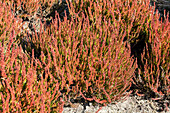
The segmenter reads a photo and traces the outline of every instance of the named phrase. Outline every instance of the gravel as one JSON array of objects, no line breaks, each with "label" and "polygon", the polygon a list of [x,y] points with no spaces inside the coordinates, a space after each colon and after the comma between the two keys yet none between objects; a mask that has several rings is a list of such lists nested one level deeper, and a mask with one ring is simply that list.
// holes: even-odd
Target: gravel
[{"label": "gravel", "polygon": [[[130,96],[126,98],[126,100],[115,103],[109,104],[106,106],[102,107],[102,109],[97,113],[158,113],[156,112],[165,113],[170,113],[169,108],[170,110],[169,101],[167,100],[163,100],[162,102],[158,102],[154,101],[151,99],[143,99],[145,98],[140,96],[134,95],[130,95]],[[79,103],[75,103],[70,107],[64,107],[64,109],[62,113],[96,113],[99,109],[100,108],[98,104],[98,106],[93,106],[92,103],[88,103],[90,104],[84,107],[83,106],[83,105]]]}]

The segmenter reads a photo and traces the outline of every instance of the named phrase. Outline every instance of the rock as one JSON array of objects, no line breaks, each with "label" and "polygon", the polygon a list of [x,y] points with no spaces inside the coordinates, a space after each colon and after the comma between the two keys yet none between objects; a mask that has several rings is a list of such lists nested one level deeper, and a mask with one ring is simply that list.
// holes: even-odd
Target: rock
[{"label": "rock", "polygon": [[[36,32],[39,36],[40,32],[40,28],[42,32],[52,23],[52,19],[56,18],[55,17],[55,13],[56,11],[58,12],[62,22],[62,20],[65,15],[64,11],[65,13],[65,10],[68,17],[69,13],[69,12],[67,4],[64,0],[61,0],[64,2],[52,3],[54,4],[50,7],[51,6],[41,5],[43,6],[39,8],[38,11],[33,14],[29,14],[28,12],[23,9],[22,5],[17,7],[14,13],[14,9],[11,8],[11,10],[16,19],[21,21],[21,23],[19,23],[20,28],[20,32],[17,37],[20,39],[20,43],[23,48],[23,51],[27,50],[26,49],[26,47],[33,48],[32,37]],[[37,56],[38,58],[38,55]]]},{"label": "rock", "polygon": [[[154,113],[159,112],[164,113],[168,113],[170,106],[165,106],[167,105],[164,103],[165,104],[161,104],[158,102],[154,101],[150,99],[145,99],[136,95],[131,95],[125,100],[123,100],[116,103],[112,103],[107,105],[107,106],[102,107],[102,109],[97,113]],[[96,113],[100,107],[98,106],[93,106],[90,102],[90,104],[86,106],[86,110],[82,105],[80,105],[76,108],[68,107],[64,107],[64,109],[62,113]],[[165,108],[167,107],[167,109]]]},{"label": "rock", "polygon": [[[55,3],[51,6],[53,7],[45,6],[45,5],[40,8],[37,12],[32,15],[28,14],[28,12],[23,9],[22,6],[17,7],[15,12],[13,12],[13,9],[11,9],[15,17],[19,16],[22,20],[23,21],[22,25],[23,24],[21,28],[22,28],[21,30],[21,34],[25,32],[22,32],[26,30],[29,34],[31,34],[37,32],[41,31],[40,30],[40,23],[41,23],[45,24],[44,23],[46,20],[46,24],[43,26],[43,30],[44,29],[53,21],[51,20],[55,18],[55,14],[56,10],[58,12],[61,19],[62,21],[62,19],[65,15],[64,11],[65,13],[65,10],[68,17],[69,13],[68,7],[65,1],[66,0],[62,0],[61,4],[60,1],[60,0],[59,1],[58,3]],[[35,30],[34,28],[35,26]]]},{"label": "rock", "polygon": [[[150,0],[150,3],[153,7],[155,2],[156,10],[158,9],[158,10],[160,14],[160,20],[162,16],[163,20],[164,20],[164,10],[166,10],[165,14],[167,17],[168,11],[170,14],[170,0]],[[169,15],[169,19],[170,21],[170,17]]]}]

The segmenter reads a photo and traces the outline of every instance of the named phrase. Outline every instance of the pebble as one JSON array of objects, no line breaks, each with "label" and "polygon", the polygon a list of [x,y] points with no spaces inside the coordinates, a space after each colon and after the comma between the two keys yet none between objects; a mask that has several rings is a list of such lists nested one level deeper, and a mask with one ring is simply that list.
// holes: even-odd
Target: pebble
[{"label": "pebble", "polygon": [[[167,107],[163,105],[158,105],[160,104],[159,103],[151,100],[146,100],[141,97],[134,95],[130,95],[132,96],[127,97],[127,99],[123,101],[121,101],[116,104],[115,103],[109,104],[106,106],[102,107],[102,109],[97,113],[155,113],[159,112],[164,113],[170,113],[170,106],[168,106],[168,109],[161,110],[162,108],[162,106]],[[86,109],[82,106],[84,105],[78,104],[80,105],[76,108],[68,107],[64,107],[64,109],[62,113],[96,113],[100,107],[98,106],[93,106],[91,102],[87,107],[86,105]]]}]

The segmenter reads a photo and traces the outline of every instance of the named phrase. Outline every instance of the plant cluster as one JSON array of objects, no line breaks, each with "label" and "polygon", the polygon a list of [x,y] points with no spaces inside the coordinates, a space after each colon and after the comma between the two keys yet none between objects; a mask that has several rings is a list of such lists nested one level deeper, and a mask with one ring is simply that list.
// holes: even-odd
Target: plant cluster
[{"label": "plant cluster", "polygon": [[[62,21],[58,13],[56,13],[55,17],[52,21],[51,25],[44,29],[44,27],[39,28],[40,32],[35,32],[32,37],[28,36],[27,37],[29,41],[26,45],[22,42],[23,38],[20,34],[21,31],[22,21],[21,17],[17,16],[13,13],[20,8],[24,8],[27,17],[34,14],[40,9],[44,7],[51,7],[53,3],[59,2],[55,0],[27,0],[2,0],[0,3],[0,92],[0,111],[5,112],[62,112],[64,106],[66,102],[72,102],[69,100],[81,97],[88,101],[91,101],[105,105],[114,101],[118,101],[129,95],[132,91],[127,92],[134,83],[139,89],[135,91],[138,95],[138,91],[152,92],[151,96],[155,99],[162,99],[169,98],[170,94],[170,73],[169,64],[170,60],[169,55],[170,45],[170,27],[168,17],[166,18],[164,22],[160,21],[158,13],[154,14],[154,8],[149,5],[149,0],[91,0],[86,0],[66,1],[68,5],[70,13],[70,17],[65,16]],[[44,22],[40,24],[43,26]]]}]

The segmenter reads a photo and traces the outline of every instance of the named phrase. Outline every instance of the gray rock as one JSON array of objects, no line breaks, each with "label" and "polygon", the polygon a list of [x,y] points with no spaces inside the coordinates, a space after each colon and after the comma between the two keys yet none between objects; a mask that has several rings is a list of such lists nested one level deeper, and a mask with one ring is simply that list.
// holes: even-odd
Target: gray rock
[{"label": "gray rock", "polygon": [[[150,3],[153,7],[155,2],[156,10],[158,9],[158,10],[160,14],[160,20],[162,16],[163,20],[164,20],[164,10],[166,10],[165,14],[166,16],[169,12],[170,14],[170,0],[150,0]],[[169,19],[170,21],[170,17],[169,15]]]}]

